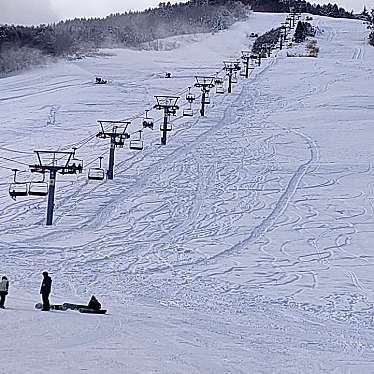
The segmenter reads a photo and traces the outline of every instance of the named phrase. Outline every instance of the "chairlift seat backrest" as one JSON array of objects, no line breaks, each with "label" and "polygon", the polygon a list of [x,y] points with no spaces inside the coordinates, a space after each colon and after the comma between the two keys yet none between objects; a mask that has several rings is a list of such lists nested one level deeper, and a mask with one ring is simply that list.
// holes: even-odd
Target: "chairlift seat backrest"
[{"label": "chairlift seat backrest", "polygon": [[16,183],[12,183],[9,188],[9,196],[10,194],[11,198],[16,199],[16,197],[23,196],[27,196],[28,194],[28,187],[27,183],[15,182]]},{"label": "chairlift seat backrest", "polygon": [[189,95],[186,95],[186,100],[189,102],[193,102],[195,99],[195,95],[191,94],[187,94]]},{"label": "chairlift seat backrest", "polygon": [[141,140],[131,140],[130,143],[129,148],[132,150],[142,150],[143,148],[143,141]]},{"label": "chairlift seat backrest", "polygon": [[164,124],[161,124],[160,126],[160,130],[162,131],[166,130],[164,131],[172,131],[172,125],[171,123],[167,123],[165,127],[165,130],[164,128]]},{"label": "chairlift seat backrest", "polygon": [[30,182],[29,190],[28,194],[32,196],[47,196],[48,194],[48,184],[45,182]]},{"label": "chairlift seat backrest", "polygon": [[221,86],[216,86],[216,93],[219,94],[224,94],[224,89],[223,85],[219,85]]},{"label": "chairlift seat backrest", "polygon": [[183,116],[193,116],[193,110],[191,109],[184,109],[183,114]]},{"label": "chairlift seat backrest", "polygon": [[88,174],[88,179],[91,180],[104,180],[105,176],[105,171],[101,168],[90,168]]}]

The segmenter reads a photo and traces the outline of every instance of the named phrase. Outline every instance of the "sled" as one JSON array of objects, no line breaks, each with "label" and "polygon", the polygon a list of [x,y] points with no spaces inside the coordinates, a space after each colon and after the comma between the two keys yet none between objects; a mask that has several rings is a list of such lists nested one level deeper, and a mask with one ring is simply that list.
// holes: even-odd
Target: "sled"
[{"label": "sled", "polygon": [[81,308],[87,308],[87,305],[78,304],[68,303],[64,303],[62,304],[66,311],[67,309],[74,310],[79,310]]},{"label": "sled", "polygon": [[104,309],[97,310],[90,308],[89,308],[86,306],[87,307],[79,308],[79,312],[81,313],[96,314],[104,314],[108,311]]}]

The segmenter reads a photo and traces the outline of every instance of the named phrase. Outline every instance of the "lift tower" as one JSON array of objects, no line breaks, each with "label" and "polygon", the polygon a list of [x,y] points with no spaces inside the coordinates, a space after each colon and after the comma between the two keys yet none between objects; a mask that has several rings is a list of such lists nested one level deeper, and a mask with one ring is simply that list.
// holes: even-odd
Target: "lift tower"
[{"label": "lift tower", "polygon": [[201,116],[205,116],[205,105],[210,104],[209,92],[211,88],[215,87],[214,80],[215,78],[211,76],[195,76],[196,81],[197,82],[193,85],[198,88],[201,88],[202,93],[201,98],[201,107],[200,112]]},{"label": "lift tower", "polygon": [[228,93],[231,93],[232,91],[232,83],[233,73],[237,73],[236,72],[241,70],[240,63],[239,61],[224,61],[224,70],[226,71],[229,78],[228,89]]},{"label": "lift tower", "polygon": [[251,52],[249,51],[242,51],[241,54],[242,52],[241,58],[243,62],[245,69],[244,75],[247,79],[249,76],[250,64],[251,56]]},{"label": "lift tower", "polygon": [[175,116],[177,111],[180,107],[176,104],[180,96],[155,96],[157,104],[153,106],[155,110],[164,110],[164,117],[163,124],[159,127],[162,132],[161,145],[166,145],[167,139],[167,131],[171,131],[170,116],[173,115]]},{"label": "lift tower", "polygon": [[38,161],[35,165],[29,165],[30,171],[44,174],[45,172],[49,171],[48,201],[47,210],[47,220],[46,225],[49,226],[53,224],[54,201],[55,193],[56,177],[58,172],[63,175],[70,174],[82,173],[83,169],[83,161],[75,158],[75,150],[74,147],[72,152],[48,151],[35,151]]},{"label": "lift tower", "polygon": [[283,27],[281,27],[279,34],[279,50],[282,50],[283,48]]},{"label": "lift tower", "polygon": [[299,19],[299,18],[296,12],[291,12],[290,15],[290,19],[292,23],[292,28],[294,28],[296,24],[296,20]]},{"label": "lift tower", "polygon": [[281,22],[281,27],[283,30],[283,39],[285,43],[287,39],[287,33],[288,35],[287,28],[288,23],[287,22],[283,22],[282,24]]},{"label": "lift tower", "polygon": [[[102,139],[110,138],[110,143],[109,164],[107,172],[107,178],[112,181],[114,174],[114,159],[116,146],[117,147],[123,148],[124,144],[124,140],[129,139],[130,135],[126,132],[128,125],[132,122],[125,121],[101,120],[99,120],[99,125],[100,123],[101,131],[95,136]],[[103,125],[111,125],[111,130],[106,130]]]}]

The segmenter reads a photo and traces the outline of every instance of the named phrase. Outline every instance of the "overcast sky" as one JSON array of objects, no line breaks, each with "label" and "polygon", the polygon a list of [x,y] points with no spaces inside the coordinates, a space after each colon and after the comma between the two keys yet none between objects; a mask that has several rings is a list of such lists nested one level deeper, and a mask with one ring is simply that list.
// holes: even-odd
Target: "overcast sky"
[{"label": "overcast sky", "polygon": [[[0,0],[0,23],[8,23],[31,24],[48,23],[68,18],[81,17],[103,17],[111,13],[119,12],[123,12],[127,10],[139,10],[156,6],[161,0]],[[364,4],[369,8],[374,8],[374,0],[313,0],[309,2],[320,3],[336,2],[348,10],[362,11]],[[180,1],[171,1],[173,3]]]}]

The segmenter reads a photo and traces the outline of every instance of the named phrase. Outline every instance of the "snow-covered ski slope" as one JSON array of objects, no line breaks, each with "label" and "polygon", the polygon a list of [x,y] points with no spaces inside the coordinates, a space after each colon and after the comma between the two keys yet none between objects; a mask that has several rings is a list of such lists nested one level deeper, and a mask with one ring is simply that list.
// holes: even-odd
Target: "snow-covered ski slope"
[{"label": "snow-covered ski slope", "polygon": [[[282,373],[374,373],[373,303],[374,299],[374,188],[373,113],[374,49],[366,44],[367,29],[358,21],[315,17],[313,22],[321,31],[317,36],[320,53],[318,58],[289,58],[278,52],[253,71],[251,77],[234,86],[232,95],[213,95],[206,117],[174,118],[167,145],[161,148],[159,125],[144,131],[145,150],[137,153],[126,148],[117,149],[114,181],[88,182],[86,176],[58,176],[54,227],[45,227],[46,198],[10,200],[7,189],[13,173],[1,167],[0,275],[7,274],[11,283],[6,310],[0,310],[0,373],[127,373],[131,374]],[[78,146],[77,156],[89,163],[105,152],[105,167],[110,142],[93,137],[99,131],[97,119],[131,119],[155,104],[153,95],[182,95],[180,106],[185,107],[186,88],[194,83],[194,75],[211,75],[221,69],[223,60],[238,58],[242,49],[249,49],[251,32],[262,33],[284,21],[286,15],[252,14],[248,22],[235,24],[228,32],[195,37],[195,41],[173,51],[108,51],[111,55],[50,66],[0,81],[0,166],[24,170],[34,161],[33,149],[69,150]],[[43,269],[49,271],[53,279],[53,302],[85,302],[94,293],[110,312],[107,316],[82,315],[75,312],[41,312],[33,310]],[[141,118],[133,119],[129,132],[141,129]],[[95,75],[109,80],[108,85],[93,85]],[[38,177],[22,172],[20,181]],[[162,114],[153,110],[149,114],[159,120]],[[173,79],[164,79],[165,72],[171,72]]]}]

